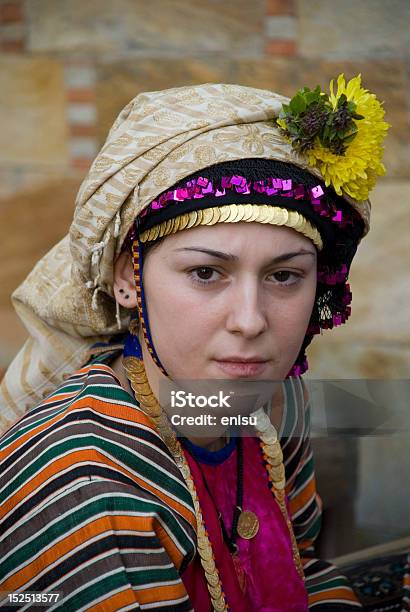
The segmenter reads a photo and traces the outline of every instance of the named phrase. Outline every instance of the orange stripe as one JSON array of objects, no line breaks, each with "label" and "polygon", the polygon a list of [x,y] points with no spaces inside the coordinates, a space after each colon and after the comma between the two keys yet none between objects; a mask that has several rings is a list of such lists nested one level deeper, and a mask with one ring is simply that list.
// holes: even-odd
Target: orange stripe
[{"label": "orange stripe", "polygon": [[138,531],[153,531],[153,517],[137,517],[127,516],[115,517],[107,515],[96,519],[92,521],[74,533],[68,535],[62,540],[52,546],[37,557],[31,562],[12,576],[2,584],[3,590],[14,590],[21,587],[29,580],[36,576],[39,572],[79,546],[85,544],[92,538],[107,531],[112,532],[113,528],[130,530],[134,529]]},{"label": "orange stripe", "polygon": [[54,403],[56,401],[60,401],[74,397],[79,392],[77,389],[76,391],[58,394],[59,395],[53,395],[44,400],[41,405],[43,406],[44,405],[45,406],[50,403]]},{"label": "orange stripe", "polygon": [[117,610],[121,609],[126,606],[133,604],[138,603],[137,593],[132,590],[131,588],[127,588],[127,590],[121,592],[110,596],[105,599],[97,604],[86,609],[90,612],[107,612],[107,610]]},{"label": "orange stripe", "polygon": [[[314,539],[304,539],[300,541],[298,541],[298,547],[301,552],[302,552],[314,544]],[[310,558],[303,559],[302,557],[301,561],[303,566],[311,560]]]},{"label": "orange stripe", "polygon": [[138,592],[138,597],[141,604],[145,604],[158,602],[158,601],[162,602],[180,598],[186,595],[186,591],[182,583],[177,583],[176,585],[156,586],[151,588],[147,588]]},{"label": "orange stripe", "polygon": [[[150,531],[157,531],[158,525],[154,517],[117,516],[107,515],[91,521],[74,533],[70,534],[34,559],[27,565],[12,576],[1,585],[3,590],[15,590],[21,587],[28,581],[34,577],[44,569],[54,563],[77,547],[86,545],[88,541],[97,536],[108,532],[124,530],[131,530],[147,532]],[[162,543],[174,565],[179,568],[183,557],[169,536],[164,532]]]},{"label": "orange stripe", "polygon": [[48,466],[43,469],[33,478],[28,481],[13,495],[4,503],[0,509],[0,518],[6,514],[21,501],[27,497],[32,493],[41,489],[45,482],[50,478],[57,475],[68,468],[72,467],[79,463],[96,462],[102,465],[113,467],[120,472],[126,475],[144,489],[149,491],[166,504],[181,514],[187,521],[191,523],[195,520],[192,512],[180,503],[155,487],[142,478],[137,476],[108,458],[93,449],[85,449],[71,452],[70,454],[63,457],[59,457]]},{"label": "orange stripe", "polygon": [[158,538],[170,557],[176,567],[179,568],[181,562],[183,557],[180,551],[173,540],[170,537],[166,531],[162,527],[159,522],[155,525],[156,529],[156,533]]},{"label": "orange stripe", "polygon": [[[15,449],[37,434],[56,422],[60,419],[64,418],[71,407],[61,414],[57,415],[52,419],[40,425],[34,429],[17,438],[13,443],[0,453],[0,461],[7,457]],[[88,375],[91,369],[96,369],[105,372],[109,375],[112,375],[112,369],[102,364],[97,364],[85,366],[74,373],[79,376]],[[44,401],[40,406],[42,406],[48,403],[62,400],[73,397],[76,393],[59,393],[61,394],[56,394]],[[152,427],[151,422],[146,418],[147,425]],[[135,411],[134,407],[130,412],[132,415]]]},{"label": "orange stripe", "polygon": [[[342,588],[335,588],[326,590],[319,593],[309,594],[308,599],[309,605],[315,603],[322,601],[326,601],[334,599],[340,600],[344,600],[357,602],[358,600],[350,588],[346,587],[346,589]],[[331,601],[328,602],[331,603]]]},{"label": "orange stripe", "polygon": [[[80,400],[71,406],[67,407],[63,412],[55,416],[51,419],[16,439],[12,444],[0,454],[1,459],[5,458],[15,450],[37,434],[47,429],[60,420],[63,420],[71,411],[75,411],[79,407],[100,408],[100,414],[105,414],[117,418],[121,412],[121,418],[126,418],[131,422],[144,425],[153,431],[155,431],[153,424],[145,414],[140,410],[135,410],[135,407],[119,406],[103,400],[87,397]],[[48,399],[46,403],[51,402],[60,401],[74,396],[71,394],[60,394]],[[97,369],[105,372],[111,376],[113,371],[105,366],[103,368],[99,367]],[[89,370],[91,366],[85,369]]]},{"label": "orange stripe", "polygon": [[301,508],[305,506],[311,498],[313,498],[315,494],[316,488],[315,478],[312,478],[302,490],[298,492],[297,496],[289,501],[289,505],[292,516]]}]

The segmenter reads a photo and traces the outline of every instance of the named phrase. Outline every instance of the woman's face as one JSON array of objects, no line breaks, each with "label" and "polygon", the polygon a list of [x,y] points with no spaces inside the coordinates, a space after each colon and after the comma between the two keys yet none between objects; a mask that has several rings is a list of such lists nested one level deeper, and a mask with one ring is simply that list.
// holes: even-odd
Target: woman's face
[{"label": "woman's face", "polygon": [[314,303],[316,287],[316,249],[310,240],[290,228],[254,223],[220,224],[210,227],[204,226],[182,231],[168,237],[157,247],[147,253],[144,265],[143,280],[150,327],[154,345],[161,362],[172,379],[238,379],[283,380],[296,360],[303,341]]}]

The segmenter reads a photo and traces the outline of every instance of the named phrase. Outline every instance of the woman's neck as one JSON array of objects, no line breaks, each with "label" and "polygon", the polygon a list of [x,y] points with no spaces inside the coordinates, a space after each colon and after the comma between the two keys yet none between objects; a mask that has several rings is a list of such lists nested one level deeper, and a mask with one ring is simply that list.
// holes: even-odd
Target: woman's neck
[{"label": "woman's neck", "polygon": [[[217,451],[224,447],[229,441],[229,434],[216,438],[188,438],[194,444],[202,447],[210,451]],[[121,354],[109,365],[114,372],[124,390],[134,397],[134,395],[124,370],[122,363],[123,356]]]},{"label": "woman's neck", "polygon": [[221,437],[213,439],[207,438],[191,438],[193,437],[188,438],[190,442],[205,449],[209,451],[216,451],[220,450],[226,446],[229,442],[229,434]]}]

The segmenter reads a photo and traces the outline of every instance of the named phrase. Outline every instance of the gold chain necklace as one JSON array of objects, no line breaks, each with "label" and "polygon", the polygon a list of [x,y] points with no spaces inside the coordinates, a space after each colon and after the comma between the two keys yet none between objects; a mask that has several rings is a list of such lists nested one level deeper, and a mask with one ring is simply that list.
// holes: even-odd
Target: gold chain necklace
[{"label": "gold chain necklace", "polygon": [[[197,547],[207,584],[213,608],[217,612],[227,611],[228,607],[214,556],[211,543],[206,530],[197,493],[193,479],[181,445],[164,412],[154,394],[149,384],[143,360],[133,357],[124,357],[123,364],[135,396],[145,414],[153,421],[181,472],[192,498],[197,522]],[[266,413],[261,408],[254,414],[257,418],[256,430],[260,438],[261,447],[273,493],[286,523],[290,534],[294,562],[299,575],[304,580],[304,575],[299,553],[291,522],[288,515],[285,498],[285,472],[282,452],[275,429]]]}]

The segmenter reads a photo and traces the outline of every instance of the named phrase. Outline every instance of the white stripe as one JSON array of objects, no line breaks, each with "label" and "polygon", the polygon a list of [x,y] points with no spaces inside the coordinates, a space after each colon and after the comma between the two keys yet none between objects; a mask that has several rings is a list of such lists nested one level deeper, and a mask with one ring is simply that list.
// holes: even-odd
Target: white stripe
[{"label": "white stripe", "polygon": [[[73,591],[68,594],[69,595],[64,597],[56,604],[47,610],[54,610],[58,604],[59,607],[65,601],[70,599],[75,595],[79,593],[83,590],[96,583],[101,580],[101,575],[92,580],[85,583]],[[123,571],[122,567],[111,571],[104,574],[104,578],[111,576]],[[124,586],[122,586],[114,591],[110,591],[110,594],[113,595],[120,592],[124,590]],[[82,611],[88,608],[88,603],[85,608],[81,608]],[[127,584],[125,588],[129,588]],[[107,599],[107,593],[105,597]],[[53,584],[58,584],[57,582]]]},{"label": "white stripe", "polygon": [[[118,497],[141,501],[155,506],[168,511],[172,514],[171,510],[165,506],[153,500],[147,500],[138,496],[114,492],[116,493],[105,493],[88,500],[50,522],[45,526],[30,537],[21,542],[17,547],[15,547],[2,557],[3,562],[10,556],[42,534],[50,527],[70,516],[74,511],[78,511],[90,504],[102,499],[106,499],[112,497]],[[87,518],[83,523],[79,523],[71,530],[64,533],[61,537],[50,542],[48,546],[40,551],[42,553],[53,547],[68,536],[82,528],[90,522],[102,517],[106,516],[106,513],[100,513]],[[175,536],[167,528],[159,517],[159,513],[151,511],[147,512],[141,511],[136,512],[127,510],[127,516],[148,517],[155,518],[171,536]],[[12,572],[19,570],[32,562],[37,557],[35,555],[16,568],[13,569]],[[192,544],[195,549],[195,545],[187,532],[180,526],[185,536]],[[119,512],[110,511],[110,516],[123,516],[123,512]],[[185,556],[186,552],[173,538],[174,543]],[[89,481],[88,484],[92,484],[96,479],[93,481]],[[71,494],[71,488],[66,490]],[[10,572],[5,578],[11,575]],[[82,483],[83,486],[88,483]]]},{"label": "white stripe", "polygon": [[[168,606],[172,604],[178,604],[183,603],[183,602],[188,600],[188,596],[187,595],[177,599],[172,600],[168,600],[161,602],[157,602],[145,604],[141,604],[141,609],[144,610],[148,610],[157,607],[163,607]],[[190,612],[194,612],[192,608]]]},{"label": "white stripe", "polygon": [[[294,499],[311,481],[311,480],[315,478],[315,475],[313,470],[309,478],[302,483],[297,489],[292,490],[291,494],[289,495],[290,499]],[[295,479],[296,480],[298,475],[300,474],[305,465],[303,465],[297,472]],[[310,451],[308,461],[312,456],[312,452]],[[302,463],[302,458],[301,461]]]},{"label": "white stripe", "polygon": [[[127,464],[119,461],[118,457],[108,454],[97,446],[91,445],[86,445],[88,446],[70,450],[65,453],[59,455],[40,467],[40,472],[59,459],[68,456],[76,451],[93,450],[107,458],[113,460],[117,465],[122,467],[135,476],[142,478],[141,474],[135,471]],[[143,455],[143,454],[129,448],[129,446],[121,444],[117,441],[107,440],[109,444],[127,451],[132,455],[139,458],[151,466],[156,470],[165,474],[182,487],[189,492],[186,484],[183,479],[180,480],[171,473]],[[162,488],[158,484],[144,476],[143,480],[149,484],[154,488],[184,506],[187,510],[192,511],[192,507],[167,490]],[[9,469],[17,467],[20,459],[22,459],[32,452],[36,447],[40,445],[44,446],[44,442],[49,437],[55,434],[56,430],[51,430],[34,445],[33,445],[16,461],[11,465]],[[99,428],[112,432],[119,436],[129,440],[130,436],[119,431],[113,430],[90,419],[83,419],[80,424],[94,424]],[[150,448],[159,453],[164,460],[175,465],[172,459],[165,452],[148,442],[138,438],[138,440],[142,445]],[[96,437],[96,433],[90,432],[65,437],[64,442],[81,438]],[[58,439],[55,443],[44,448],[43,454],[59,446],[63,441]],[[7,482],[5,486],[0,490],[0,494],[16,480],[20,477],[21,472],[17,472],[14,478]],[[77,424],[77,422],[70,421],[69,423],[62,423],[58,430],[63,431]],[[24,470],[28,470],[42,455],[38,455],[33,458],[33,460],[25,465]],[[19,490],[27,484],[25,480],[20,486],[12,491],[11,495],[15,495]],[[30,477],[31,480],[38,476],[38,471]],[[78,407],[78,411],[83,410]],[[75,414],[76,410],[70,414]],[[95,410],[90,410],[95,414]]]},{"label": "white stripe", "polygon": [[[27,590],[30,585],[46,573],[51,569],[56,567],[63,561],[69,558],[75,554],[77,550],[82,550],[84,546],[83,542],[76,547],[57,559],[56,561],[46,566],[42,571],[31,577],[31,580],[30,580],[20,587],[19,591],[23,589]],[[47,586],[48,590],[56,590],[57,586],[73,575],[78,572],[79,567],[86,566],[99,560],[106,558],[110,551],[106,551],[96,556],[91,561],[89,560],[63,576],[60,580],[55,581]],[[140,549],[136,548],[132,551],[134,552],[145,554],[161,554],[165,552],[165,550],[162,546],[157,549],[150,549],[146,548]],[[87,545],[105,538],[108,533],[113,533],[111,532],[105,532],[86,541]],[[123,533],[119,531],[116,533]],[[122,549],[121,552],[125,552]]]},{"label": "white stripe", "polygon": [[[60,400],[60,406],[50,406],[47,410],[47,404],[41,404],[36,407],[37,408],[45,406],[46,410],[41,410],[40,416],[45,418],[39,419],[39,415],[38,413],[34,415],[29,419],[25,419],[24,426],[18,429],[18,438],[25,434],[28,431],[34,432],[37,428],[32,426],[35,422],[37,427],[42,425],[45,421],[50,420],[50,414],[53,414],[53,410],[57,414],[64,411],[66,407],[61,405],[61,401],[65,403],[71,398],[65,398]],[[7,449],[9,445],[8,443],[13,444],[15,440],[10,439],[16,435],[16,427],[9,432],[9,436],[2,438],[2,444],[0,445],[0,449]],[[78,393],[76,392],[72,394],[73,398]],[[17,425],[21,425],[20,421]]]},{"label": "white stripe", "polygon": [[[118,497],[122,498],[135,499],[161,507],[161,505],[154,501],[147,501],[146,499],[140,498],[134,495],[130,495],[116,492],[117,493],[105,493],[94,497],[90,500],[87,500],[81,504],[54,519],[30,537],[26,539],[8,553],[1,558],[4,562],[8,557],[35,539],[40,535],[44,533],[52,526],[65,519],[76,511],[76,512],[97,501],[103,499]],[[67,536],[77,531],[82,527],[88,524],[89,520],[93,521],[101,517],[106,516],[106,513],[100,513],[87,518],[83,523],[78,524],[69,531],[64,533],[60,538],[51,542],[47,548],[43,548],[41,552],[43,552],[54,546]],[[126,511],[129,516],[153,517],[157,517],[156,512],[140,512]],[[123,516],[123,512],[110,511],[110,516]],[[30,559],[16,569],[19,569],[32,561]],[[94,483],[90,480],[88,484]],[[85,486],[87,482],[82,485]],[[67,492],[71,492],[69,489]]]}]

